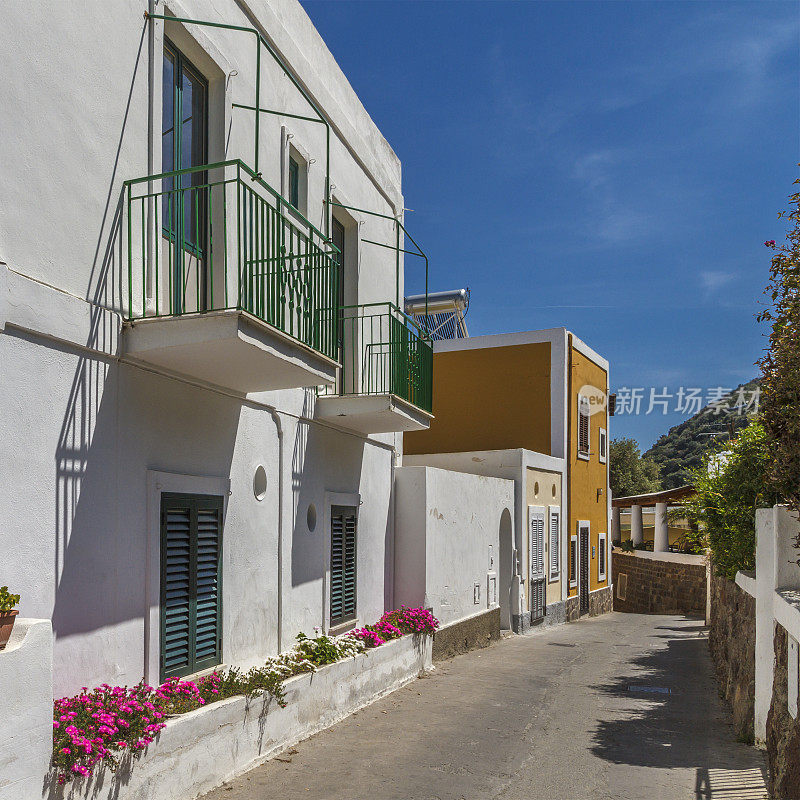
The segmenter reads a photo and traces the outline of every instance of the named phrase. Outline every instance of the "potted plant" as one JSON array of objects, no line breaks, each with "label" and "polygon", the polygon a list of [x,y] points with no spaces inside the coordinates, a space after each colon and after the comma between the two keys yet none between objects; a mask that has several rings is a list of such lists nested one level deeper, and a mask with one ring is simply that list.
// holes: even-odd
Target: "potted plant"
[{"label": "potted plant", "polygon": [[20,595],[9,593],[7,585],[0,587],[0,651],[5,647],[9,639],[14,625],[15,619],[19,611],[13,608],[19,603]]}]

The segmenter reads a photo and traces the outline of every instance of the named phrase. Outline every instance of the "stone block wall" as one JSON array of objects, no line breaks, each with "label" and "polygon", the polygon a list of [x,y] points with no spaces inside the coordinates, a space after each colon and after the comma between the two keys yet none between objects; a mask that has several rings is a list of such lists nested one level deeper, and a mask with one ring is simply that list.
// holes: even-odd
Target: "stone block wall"
[{"label": "stone block wall", "polygon": [[800,797],[800,720],[793,719],[788,711],[787,660],[788,637],[785,629],[780,624],[774,623],[774,654],[775,658],[772,700],[767,720],[767,732],[766,743],[769,768],[770,796],[776,800],[794,800]]},{"label": "stone block wall", "polygon": [[754,737],[755,667],[755,635],[756,623],[755,600],[739,586],[723,577],[714,576],[712,571],[711,582],[711,613],[709,623],[709,648],[715,667],[721,696],[731,705],[736,736],[741,741],[752,742]]},{"label": "stone block wall", "polygon": [[487,647],[500,639],[500,608],[496,607],[489,610],[442,627],[434,634],[433,641],[432,657],[434,661],[444,660],[473,649]]},{"label": "stone block wall", "polygon": [[614,610],[632,613],[672,614],[679,613],[706,613],[706,568],[704,564],[691,564],[657,560],[615,550],[612,559],[612,582],[614,586]]}]

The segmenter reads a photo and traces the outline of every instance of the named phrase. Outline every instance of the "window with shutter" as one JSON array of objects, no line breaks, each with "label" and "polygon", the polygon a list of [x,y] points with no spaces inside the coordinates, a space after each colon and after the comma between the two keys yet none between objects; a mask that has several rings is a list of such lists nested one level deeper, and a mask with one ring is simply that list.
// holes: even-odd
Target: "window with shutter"
[{"label": "window with shutter", "polygon": [[529,542],[531,620],[543,618],[545,601],[545,557],[544,553],[545,541],[545,511],[544,507],[529,506],[529,523],[530,529]]},{"label": "window with shutter", "polygon": [[221,553],[223,497],[164,493],[162,497],[161,566],[161,680],[176,676],[184,676],[218,664],[221,660]]},{"label": "window with shutter", "polygon": [[356,572],[357,554],[357,509],[353,507],[332,506],[331,511],[331,549],[330,572],[330,625],[334,626],[355,619],[357,607],[357,576]]},{"label": "window with shutter", "polygon": [[607,538],[606,533],[600,533],[598,540],[598,581],[605,581],[607,577],[606,572],[607,544]]},{"label": "window with shutter", "polygon": [[588,404],[583,397],[579,397],[578,402],[578,451],[579,455],[588,456],[590,452],[590,428]]},{"label": "window with shutter", "polygon": [[571,588],[577,586],[577,582],[578,568],[577,564],[578,552],[578,543],[576,534],[570,537],[569,560],[569,583]]},{"label": "window with shutter", "polygon": [[560,569],[560,508],[551,506],[549,510],[549,531],[548,535],[549,567],[550,579],[553,580],[558,577]]},{"label": "window with shutter", "polygon": [[544,546],[545,519],[544,510],[537,507],[531,506],[529,509],[530,531],[530,547],[531,579],[536,580],[545,577]]}]

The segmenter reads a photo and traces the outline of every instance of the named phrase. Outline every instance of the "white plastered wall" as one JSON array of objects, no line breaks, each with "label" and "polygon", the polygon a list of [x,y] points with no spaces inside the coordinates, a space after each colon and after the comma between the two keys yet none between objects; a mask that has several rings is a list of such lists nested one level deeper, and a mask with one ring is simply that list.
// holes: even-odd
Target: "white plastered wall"
[{"label": "white plastered wall", "polygon": [[396,470],[396,506],[395,599],[397,604],[424,605],[431,608],[442,624],[454,622],[497,605],[499,588],[498,563],[501,519],[504,511],[511,511],[514,503],[513,481],[441,469],[405,466]]},{"label": "white plastered wall", "polygon": [[[23,615],[53,619],[56,695],[103,682],[133,683],[152,672],[153,585],[153,525],[146,509],[156,501],[147,475],[170,474],[188,491],[230,491],[225,516],[223,574],[223,660],[247,666],[289,645],[297,631],[325,625],[325,492],[357,493],[362,497],[359,549],[359,613],[372,622],[391,599],[393,449],[400,440],[392,434],[366,439],[314,422],[314,392],[294,390],[241,397],[126,363],[119,339],[127,289],[123,181],[160,172],[161,50],[165,31],[186,50],[209,81],[209,158],[241,158],[253,167],[253,112],[232,108],[232,102],[253,103],[256,39],[250,34],[143,20],[141,4],[112,0],[89,19],[60,1],[6,8],[5,25],[15,32],[0,55],[6,80],[0,83],[4,156],[0,169],[0,398],[2,550],[10,586],[21,593]],[[241,25],[259,24],[332,123],[331,179],[350,203],[390,215],[402,208],[400,163],[371,120],[296,0],[252,0],[249,6],[229,0],[171,0],[154,11]],[[360,247],[353,265],[358,302],[395,299],[395,260],[392,251]],[[310,221],[324,229],[325,128],[294,120],[288,125],[311,160],[308,183]],[[309,108],[280,68],[262,51],[262,105],[305,114]],[[280,187],[282,116],[262,116],[259,168],[270,185]],[[260,502],[253,495],[253,474],[260,464],[267,470],[267,492]],[[373,225],[368,237],[394,243],[393,223],[384,220]],[[308,530],[308,505],[317,509],[316,530]]]},{"label": "white plastered wall", "polygon": [[[567,496],[564,460],[520,448],[506,450],[410,455],[403,455],[403,466],[428,466],[472,474],[490,476],[514,481],[514,510],[513,514],[515,543],[519,573],[523,583],[525,610],[528,610],[528,579],[526,566],[529,562],[527,531],[527,506],[529,470],[538,470],[558,474],[560,481],[561,509],[561,565],[566,564],[567,548],[566,522],[567,518]],[[567,591],[566,581],[561,581],[561,599],[565,599]]]}]

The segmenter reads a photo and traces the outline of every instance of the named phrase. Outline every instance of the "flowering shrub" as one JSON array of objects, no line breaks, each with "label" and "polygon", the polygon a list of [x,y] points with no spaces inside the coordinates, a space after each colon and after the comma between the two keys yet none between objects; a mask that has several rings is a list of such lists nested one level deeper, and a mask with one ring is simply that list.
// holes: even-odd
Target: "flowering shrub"
[{"label": "flowering shrub", "polygon": [[142,682],[131,688],[103,685],[90,692],[85,687],[78,696],[56,700],[54,706],[52,765],[60,785],[77,776],[87,777],[101,764],[116,772],[121,757],[129,754],[136,756],[149,745],[164,726],[167,718],[237,695],[251,696],[261,691],[273,697],[282,708],[286,705],[283,682],[291,677],[358,654],[407,633],[432,633],[438,626],[438,621],[427,610],[402,608],[382,616],[377,624],[350,632],[338,637],[297,635],[297,642],[292,649],[267,660],[264,666],[243,672],[236,667],[210,673],[194,682],[172,678],[155,688]]},{"label": "flowering shrub", "polygon": [[392,639],[398,638],[405,634],[414,633],[432,634],[439,627],[439,622],[429,610],[422,608],[416,608],[412,609],[402,605],[400,609],[385,613],[375,625],[368,626],[352,631],[353,635],[360,639],[367,647],[372,648],[383,644]]},{"label": "flowering shrub", "polygon": [[117,767],[120,753],[140,751],[145,748],[164,725],[163,721],[166,715],[164,708],[174,694],[197,694],[197,688],[192,684],[180,685],[176,682],[169,687],[165,685],[156,690],[142,683],[132,688],[103,685],[89,692],[85,687],[77,697],[57,699],[54,704],[53,765],[59,771],[58,782],[63,783],[74,775],[88,776],[96,764],[102,761],[114,771]]}]

